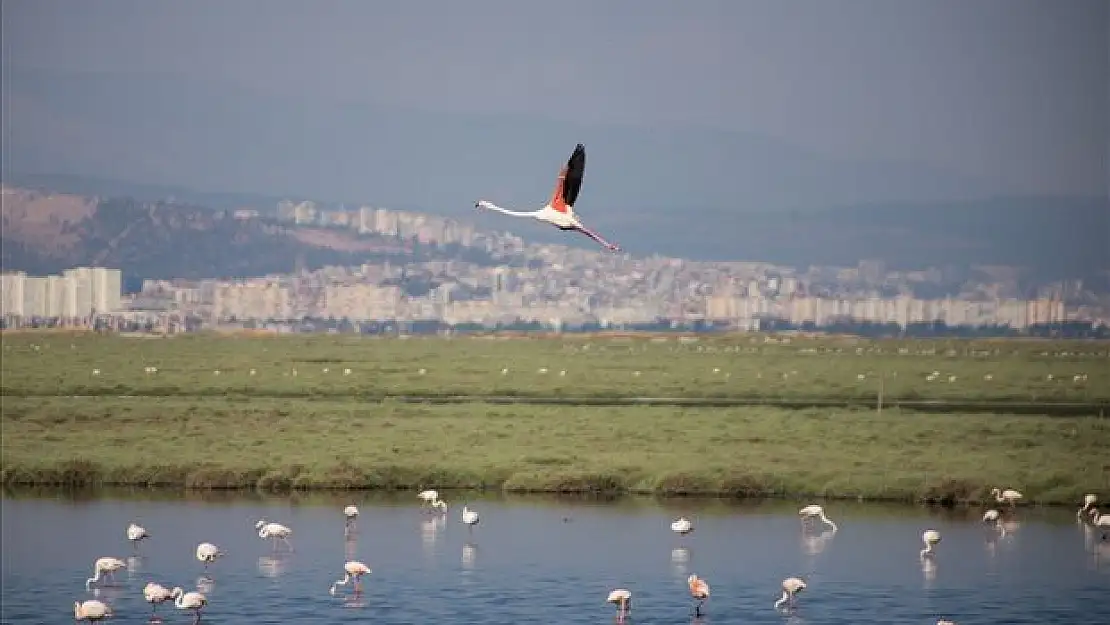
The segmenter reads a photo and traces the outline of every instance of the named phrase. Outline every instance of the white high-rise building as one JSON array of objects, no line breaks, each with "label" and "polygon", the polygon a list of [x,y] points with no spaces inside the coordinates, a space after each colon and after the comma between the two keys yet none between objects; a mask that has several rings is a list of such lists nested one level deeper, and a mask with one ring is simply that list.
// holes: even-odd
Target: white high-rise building
[{"label": "white high-rise building", "polygon": [[23,316],[25,282],[27,277],[25,272],[0,273],[0,310],[0,316]]}]

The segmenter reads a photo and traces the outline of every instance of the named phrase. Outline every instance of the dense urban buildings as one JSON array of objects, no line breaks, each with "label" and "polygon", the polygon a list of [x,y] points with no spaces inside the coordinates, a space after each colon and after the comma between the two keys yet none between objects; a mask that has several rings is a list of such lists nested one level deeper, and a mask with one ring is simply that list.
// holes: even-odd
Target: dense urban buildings
[{"label": "dense urban buildings", "polygon": [[4,318],[39,319],[56,319],[71,323],[80,323],[101,314],[121,311],[122,276],[120,270],[100,267],[77,267],[65,271],[62,275],[40,276],[29,276],[23,272],[8,272],[0,274],[3,314]]}]

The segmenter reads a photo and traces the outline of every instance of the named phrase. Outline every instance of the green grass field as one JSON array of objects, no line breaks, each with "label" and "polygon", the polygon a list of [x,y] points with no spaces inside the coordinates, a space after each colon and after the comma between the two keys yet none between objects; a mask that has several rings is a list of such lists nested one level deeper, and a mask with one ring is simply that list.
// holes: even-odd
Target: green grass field
[{"label": "green grass field", "polygon": [[386,395],[681,396],[685,397],[874,398],[881,373],[886,396],[958,400],[1092,401],[1110,399],[1110,361],[1105,343],[1028,341],[870,341],[847,338],[716,337],[695,342],[656,338],[572,337],[540,339],[460,338],[379,339],[331,336],[252,338],[202,335],[147,339],[65,333],[4,333],[2,358],[2,469],[4,484],[153,485],[198,488],[322,489],[327,488],[485,488],[511,491],[856,497],[897,500],[981,501],[992,486],[1016,487],[1040,503],[1073,503],[1084,493],[1110,490],[1110,421],[1096,418],[912,413],[887,410],[818,409],[541,406],[474,404],[442,406],[371,400]]},{"label": "green grass field", "polygon": [[[1091,342],[919,340],[877,341],[849,338],[787,338],[761,335],[701,338],[696,342],[648,338],[572,337],[546,339],[458,338],[373,339],[348,336],[312,336],[236,338],[203,334],[162,339],[144,339],[64,333],[4,333],[1,389],[4,395],[101,395],[309,397],[375,397],[383,395],[514,395],[586,397],[635,396],[852,399],[877,398],[881,383],[885,399],[1053,401],[1110,401],[1110,344]],[[157,373],[144,373],[146,366],[157,367]]]},{"label": "green grass field", "polygon": [[736,496],[815,496],[902,500],[981,501],[993,486],[1016,487],[1037,503],[1076,503],[1085,492],[1106,492],[1110,485],[1110,463],[1104,459],[1110,444],[1110,421],[1091,418],[937,415],[845,410],[711,409],[409,405],[392,403],[365,405],[341,399],[92,398],[5,398],[2,425],[2,471],[5,484],[130,485],[279,490],[338,488],[484,488],[510,491],[636,493]]}]

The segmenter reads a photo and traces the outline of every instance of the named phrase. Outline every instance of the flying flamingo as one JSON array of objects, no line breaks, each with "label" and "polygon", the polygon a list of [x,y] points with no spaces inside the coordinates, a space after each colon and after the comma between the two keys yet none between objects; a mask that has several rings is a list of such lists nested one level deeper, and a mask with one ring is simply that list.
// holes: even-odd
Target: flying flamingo
[{"label": "flying flamingo", "polygon": [[207,542],[203,542],[198,545],[196,549],[196,558],[203,563],[206,571],[209,565],[214,562],[218,558],[224,555],[216,545]]},{"label": "flying flamingo", "polygon": [[702,613],[701,610],[703,604],[710,597],[710,588],[707,582],[697,576],[692,574],[687,579],[689,590],[692,597],[698,602],[695,607],[695,617],[700,617]]},{"label": "flying flamingo", "polygon": [[361,576],[371,573],[371,569],[365,564],[359,561],[349,561],[344,564],[345,577],[334,582],[329,591],[333,597],[336,593],[336,587],[340,585],[346,585],[349,581],[354,580],[354,589],[356,594],[361,593]]},{"label": "flying flamingo", "polygon": [[345,536],[349,536],[355,529],[355,524],[356,520],[359,515],[359,511],[357,507],[353,505],[349,505],[344,508],[343,513],[345,520]]},{"label": "flying flamingo", "polygon": [[794,577],[790,577],[783,580],[782,584],[783,594],[774,604],[774,608],[777,609],[784,603],[788,602],[792,606],[795,601],[795,596],[806,588],[806,583],[800,578]]},{"label": "flying flamingo", "polygon": [[477,512],[468,508],[468,507],[465,503],[461,516],[462,522],[468,526],[468,530],[472,532],[474,527],[479,523],[479,516]]},{"label": "flying flamingo", "polygon": [[685,536],[693,531],[693,525],[691,521],[685,517],[681,517],[671,523],[670,527],[672,532],[679,534],[681,536]]},{"label": "flying flamingo", "polygon": [[1012,507],[1016,505],[1019,500],[1023,499],[1023,494],[1016,490],[1010,489],[1001,490],[995,487],[990,493],[996,498],[997,503],[1009,503]]},{"label": "flying flamingo", "polygon": [[574,205],[578,197],[583,179],[586,158],[584,145],[578,143],[567,163],[561,170],[556,182],[555,188],[550,200],[543,208],[533,211],[516,211],[505,209],[483,199],[475,203],[475,209],[486,209],[517,217],[529,217],[551,224],[564,231],[578,231],[594,240],[611,251],[620,251],[620,247],[608,241],[582,224],[574,211]]},{"label": "flying flamingo", "polygon": [[114,577],[115,571],[126,568],[126,564],[123,560],[112,557],[103,557],[96,560],[94,564],[94,576],[86,580],[86,589],[88,590],[91,584],[95,582],[99,584],[101,579],[102,575]]},{"label": "flying flamingo", "polygon": [[922,537],[925,548],[921,550],[919,556],[922,558],[935,556],[935,547],[941,540],[941,536],[938,530],[930,529],[923,532]]},{"label": "flying flamingo", "polygon": [[276,550],[279,540],[285,543],[288,547],[290,551],[294,551],[288,537],[292,534],[292,530],[286,526],[276,523],[270,522],[266,522],[265,519],[260,519],[255,526],[258,531],[259,537],[263,539],[273,539],[273,549]]},{"label": "flying flamingo", "polygon": [[178,609],[189,610],[193,610],[195,613],[194,625],[200,621],[201,613],[201,609],[205,607],[207,603],[207,599],[204,594],[197,592],[190,592],[184,593],[181,587],[175,587],[172,591],[171,596],[176,599],[174,604]]},{"label": "flying flamingo", "polygon": [[146,584],[143,590],[144,599],[152,605],[152,620],[154,620],[158,604],[173,598],[173,594],[171,590],[159,584],[152,582]]},{"label": "flying flamingo", "polygon": [[631,593],[628,589],[619,588],[611,591],[607,597],[606,602],[615,604],[619,607],[617,615],[619,621],[623,621],[631,609]]},{"label": "flying flamingo", "polygon": [[126,533],[127,538],[133,545],[136,550],[141,540],[151,537],[150,536],[146,529],[132,522],[128,527]]},{"label": "flying flamingo", "polygon": [[1084,513],[1090,508],[1096,504],[1097,500],[1097,496],[1094,494],[1085,494],[1082,507],[1078,510],[1077,514],[1077,518],[1081,518]]},{"label": "flying flamingo", "polygon": [[802,508],[798,513],[804,523],[808,523],[813,518],[817,518],[831,527],[833,531],[837,531],[837,525],[826,516],[823,510],[822,506],[813,504]]},{"label": "flying flamingo", "polygon": [[74,601],[74,615],[75,621],[86,620],[90,622],[99,621],[112,615],[112,611],[110,607],[103,602],[94,599],[81,602]]}]

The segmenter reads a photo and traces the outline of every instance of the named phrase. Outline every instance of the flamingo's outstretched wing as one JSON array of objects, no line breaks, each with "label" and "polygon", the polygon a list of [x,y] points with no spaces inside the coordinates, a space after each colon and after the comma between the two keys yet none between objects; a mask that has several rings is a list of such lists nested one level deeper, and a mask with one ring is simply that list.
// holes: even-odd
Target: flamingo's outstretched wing
[{"label": "flamingo's outstretched wing", "polygon": [[568,207],[573,207],[577,199],[581,188],[585,164],[585,150],[584,145],[578,144],[567,163],[560,171],[550,203],[554,210],[565,213]]}]

